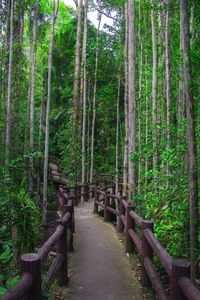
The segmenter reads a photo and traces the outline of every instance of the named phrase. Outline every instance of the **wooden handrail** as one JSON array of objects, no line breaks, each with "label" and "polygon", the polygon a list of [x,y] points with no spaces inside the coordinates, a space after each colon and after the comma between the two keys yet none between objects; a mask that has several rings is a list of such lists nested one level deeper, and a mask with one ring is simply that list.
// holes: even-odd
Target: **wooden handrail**
[{"label": "wooden handrail", "polygon": [[32,286],[33,280],[33,276],[29,273],[25,272],[22,276],[19,282],[1,299],[4,300],[17,300],[22,298]]},{"label": "wooden handrail", "polygon": [[153,250],[156,254],[160,261],[162,265],[168,274],[169,275],[171,275],[172,263],[172,259],[168,252],[166,250],[155,237],[153,233],[150,229],[145,229],[144,232],[145,237],[147,240],[149,244]]},{"label": "wooden handrail", "polygon": [[58,276],[59,281],[61,285],[66,285],[68,282],[68,256],[67,252],[73,249],[74,216],[74,210],[73,208],[74,204],[70,197],[61,186],[59,189],[58,199],[62,213],[62,218],[57,221],[58,224],[54,232],[38,251],[38,253],[29,253],[22,255],[21,259],[21,263],[22,279],[0,300],[19,300],[22,298],[25,300],[42,300],[41,289],[42,284],[41,275],[41,264],[45,258],[49,253],[53,246],[57,245],[57,254],[53,262],[50,267],[44,282],[44,285],[47,286],[50,281]]},{"label": "wooden handrail", "polygon": [[[141,256],[142,270],[142,283],[145,285],[152,285],[156,293],[159,300],[200,300],[200,291],[196,285],[190,280],[190,265],[188,261],[184,260],[179,260],[173,261],[171,256],[156,238],[153,232],[153,222],[143,220],[135,211],[133,207],[127,204],[125,196],[118,196],[113,193],[109,194],[104,190],[99,187],[96,191],[96,195],[94,201],[94,212],[98,213],[98,206],[102,207],[104,211],[104,221],[111,221],[111,214],[117,217],[117,230],[122,233],[125,232],[126,238],[126,252],[131,253],[135,247],[139,252]],[[169,298],[153,263],[153,254],[157,256],[161,264],[170,278],[170,296]],[[117,200],[118,207],[114,208],[110,206],[110,203],[107,199]],[[139,236],[135,228],[136,223],[138,225],[141,232]],[[101,200],[99,198],[100,194],[104,196]],[[142,241],[141,237],[142,234]]]},{"label": "wooden handrail", "polygon": [[200,298],[200,292],[196,285],[187,277],[180,277],[179,281],[178,279],[178,284],[183,293],[184,296],[189,300],[199,300]]}]

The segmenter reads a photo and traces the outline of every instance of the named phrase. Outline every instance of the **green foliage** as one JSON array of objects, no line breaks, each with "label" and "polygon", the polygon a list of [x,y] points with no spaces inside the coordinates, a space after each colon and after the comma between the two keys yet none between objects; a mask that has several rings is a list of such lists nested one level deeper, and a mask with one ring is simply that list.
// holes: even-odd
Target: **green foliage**
[{"label": "green foliage", "polygon": [[4,275],[0,274],[0,296],[3,296],[4,295],[13,288],[20,279],[20,276],[18,275],[7,280],[6,279]]},{"label": "green foliage", "polygon": [[30,198],[26,190],[22,188],[17,195],[16,193],[11,193],[11,198],[13,205],[11,213],[13,219],[12,221],[14,226],[16,226],[17,234],[17,246],[18,256],[23,253],[30,252],[34,251],[34,247],[37,242],[37,237],[38,229],[40,225],[40,212],[35,202],[35,199]]}]

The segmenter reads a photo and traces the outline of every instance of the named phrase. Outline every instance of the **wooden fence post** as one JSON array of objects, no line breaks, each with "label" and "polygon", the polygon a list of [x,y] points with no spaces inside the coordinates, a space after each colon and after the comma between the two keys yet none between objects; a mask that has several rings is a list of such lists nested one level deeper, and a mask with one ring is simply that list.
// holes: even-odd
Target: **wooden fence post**
[{"label": "wooden fence post", "polygon": [[96,201],[99,201],[99,193],[97,191],[98,188],[96,186],[95,191],[94,204],[94,213],[98,213],[98,204],[97,206]]},{"label": "wooden fence post", "polygon": [[78,203],[78,196],[77,198],[78,193],[78,189],[77,185],[75,185],[74,192],[74,197],[75,201],[74,199],[74,204],[77,205]]},{"label": "wooden fence post", "polygon": [[89,200],[89,195],[88,191],[89,191],[88,187],[88,183],[83,183],[85,184],[84,191],[85,195],[84,193],[84,200],[85,202]]},{"label": "wooden fence post", "polygon": [[170,300],[186,300],[186,298],[182,293],[178,283],[178,279],[183,276],[185,277],[189,277],[190,275],[190,262],[184,259],[179,259],[172,261],[172,270],[170,278]]},{"label": "wooden fence post", "polygon": [[91,198],[94,198],[95,196],[95,191],[96,187],[98,187],[97,183],[91,186],[92,190]]},{"label": "wooden fence post", "polygon": [[142,282],[144,286],[151,286],[151,282],[146,271],[144,264],[144,258],[147,257],[151,259],[152,261],[153,255],[153,251],[151,247],[146,239],[145,235],[144,234],[144,230],[146,229],[150,229],[153,233],[153,222],[149,221],[142,221],[142,227],[141,225],[142,233],[142,271],[141,269],[142,277]]},{"label": "wooden fence post", "polygon": [[22,255],[21,258],[21,269],[22,273],[26,272],[30,273],[33,277],[33,285],[32,287],[23,298],[25,300],[40,300],[42,299],[41,290],[41,263],[38,254],[32,253],[27,253],[29,254]]},{"label": "wooden fence post", "polygon": [[[65,208],[66,208],[66,212],[68,212],[72,215],[71,216],[69,220],[67,228],[70,232],[70,237],[68,243],[68,249],[71,253],[74,249],[73,248],[73,234],[74,230],[73,217],[73,204],[72,206],[70,205],[66,205]],[[68,234],[67,232],[66,234]]]},{"label": "wooden fence post", "polygon": [[134,229],[135,227],[135,223],[129,214],[130,211],[134,209],[134,206],[130,205],[127,205],[126,210],[125,216],[126,218],[125,237],[126,235],[126,252],[128,253],[132,253],[134,249],[134,244],[130,236],[129,231],[130,229]]},{"label": "wooden fence post", "polygon": [[109,208],[110,202],[109,192],[110,193],[109,191],[106,191],[104,205],[104,221],[108,222],[109,221],[110,221],[111,214],[110,213],[107,209],[108,206]]},{"label": "wooden fence post", "polygon": [[[61,237],[58,242],[58,253],[62,255],[63,259],[59,274],[59,283],[61,286],[65,286],[68,282],[68,248],[67,233],[67,229],[68,225],[61,222],[61,223],[64,227],[64,231],[62,236]],[[63,211],[63,215],[68,212],[67,207],[69,206],[65,205],[64,204]],[[58,225],[59,223],[61,221],[58,221]]]},{"label": "wooden fence post", "polygon": [[122,203],[122,199],[124,199],[125,201],[126,197],[124,196],[122,197],[120,197],[119,208],[119,216],[117,218],[117,230],[119,233],[123,233],[124,231],[124,225],[121,219],[121,215],[125,215],[125,209]]},{"label": "wooden fence post", "polygon": [[80,186],[78,186],[78,204],[81,200],[81,194],[82,190]]},{"label": "wooden fence post", "polygon": [[115,195],[115,184],[113,184],[112,187],[112,194]]}]

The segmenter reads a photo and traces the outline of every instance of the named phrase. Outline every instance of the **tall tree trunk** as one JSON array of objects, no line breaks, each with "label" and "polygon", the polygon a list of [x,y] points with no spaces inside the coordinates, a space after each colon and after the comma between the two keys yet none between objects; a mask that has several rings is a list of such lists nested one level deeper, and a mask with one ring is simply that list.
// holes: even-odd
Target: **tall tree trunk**
[{"label": "tall tree trunk", "polygon": [[91,148],[90,167],[90,182],[94,181],[93,180],[94,166],[94,148],[95,136],[94,138],[95,133],[95,129],[96,113],[96,101],[97,83],[97,76],[98,66],[99,48],[99,32],[101,23],[101,19],[102,15],[100,13],[99,18],[98,26],[96,36],[96,52],[95,67],[94,82],[93,101],[93,110],[92,123],[91,142]]},{"label": "tall tree trunk", "polygon": [[8,176],[9,174],[9,168],[10,148],[10,142],[11,122],[11,106],[12,86],[12,78],[13,58],[13,38],[14,28],[13,24],[14,18],[14,0],[11,0],[10,5],[10,31],[9,50],[9,59],[8,78],[8,82],[7,101],[7,107],[6,124],[5,143],[5,176]]},{"label": "tall tree trunk", "polygon": [[35,99],[35,81],[36,65],[36,61],[37,41],[37,28],[38,8],[39,4],[38,0],[35,0],[34,7],[34,16],[32,34],[33,34],[32,41],[31,70],[31,76],[30,85],[31,83],[30,92],[30,118],[29,122],[30,130],[30,134],[29,139],[30,137],[29,146],[29,156],[30,154],[29,163],[29,191],[32,195],[33,191],[34,165],[33,155],[34,149],[34,119]]},{"label": "tall tree trunk", "polygon": [[141,122],[142,116],[142,107],[141,109],[142,103],[142,87],[143,69],[143,46],[141,32],[141,0],[140,0],[139,5],[139,26],[138,33],[140,48],[140,56],[139,75],[139,95],[138,114],[138,150],[139,154],[138,171],[138,193],[141,193],[141,184],[142,178],[141,174],[142,168],[142,161],[141,156],[142,144],[141,146],[142,140],[142,127],[141,129],[142,120]]},{"label": "tall tree trunk", "polygon": [[88,162],[87,166],[87,170],[86,173],[87,171],[86,178],[87,182],[89,182],[90,178],[90,164],[89,166],[90,158],[90,131],[91,127],[90,129],[91,117],[90,119],[91,115],[91,108],[90,91],[91,93],[90,84],[90,78],[88,78],[87,88],[88,92],[87,95],[88,107],[87,124],[87,144],[86,149],[87,147],[86,151],[87,155],[86,153],[87,159],[86,159]]},{"label": "tall tree trunk", "polygon": [[194,119],[194,100],[192,92],[191,62],[190,49],[190,36],[189,29],[188,6],[188,0],[180,0],[180,23],[182,40],[183,58],[184,81],[184,85],[186,96],[186,107],[187,117],[188,151],[188,161],[189,183],[190,212],[190,252],[191,272],[192,280],[197,276],[198,248],[199,248],[198,241],[198,216],[199,218],[198,209],[198,184],[197,161],[197,154],[195,134]]},{"label": "tall tree trunk", "polygon": [[[167,112],[166,116],[167,124],[166,122],[167,128],[167,149],[169,149],[171,145],[170,133],[171,117],[171,104],[170,85],[170,56],[169,58],[170,52],[170,48],[169,29],[169,13],[168,0],[166,0],[165,3],[166,3],[165,14],[165,68],[166,96],[166,104]],[[169,174],[169,163],[167,163],[167,167],[166,172],[168,176]],[[167,188],[169,183],[167,179]]]},{"label": "tall tree trunk", "polygon": [[44,163],[43,184],[43,224],[45,225],[46,223],[48,199],[47,200],[48,184],[48,174],[49,154],[49,122],[50,110],[51,90],[51,84],[52,64],[52,55],[54,40],[54,34],[55,24],[57,16],[59,3],[59,0],[57,0],[57,4],[55,9],[55,0],[52,0],[52,24],[50,36],[50,42],[48,60],[48,75],[47,96],[46,117],[45,139],[45,150]]},{"label": "tall tree trunk", "polygon": [[42,136],[44,125],[44,119],[46,107],[45,106],[45,84],[44,79],[43,77],[42,83],[42,87],[41,104],[40,110],[39,125],[39,129],[38,146],[38,153],[37,170],[37,193],[38,197],[40,194],[40,190],[41,174],[41,168],[42,150],[42,144],[41,146],[42,140]]},{"label": "tall tree trunk", "polygon": [[[129,157],[135,154],[136,148],[136,106],[135,83],[135,29],[135,17],[134,0],[130,0],[128,1],[129,7],[129,12],[128,10],[129,18],[129,41],[128,56],[129,70],[128,75],[129,73],[128,80],[128,92],[129,114]],[[129,163],[128,170],[128,174],[129,180],[128,178],[129,186],[129,199],[133,199],[135,195],[135,188],[136,190],[135,181],[135,164],[134,162],[130,160]]]},{"label": "tall tree trunk", "polygon": [[72,128],[72,141],[71,145],[72,149],[72,158],[74,169],[74,179],[76,183],[79,177],[79,156],[78,154],[81,137],[80,121],[78,124],[78,115],[79,117],[78,110],[80,105],[79,100],[80,100],[79,93],[80,71],[80,60],[81,38],[82,18],[82,14],[83,0],[79,0],[79,3],[77,7],[78,12],[77,27],[76,43],[75,62],[74,71],[73,92],[73,114],[72,119],[73,117]]},{"label": "tall tree trunk", "polygon": [[74,109],[73,116],[73,121],[74,131],[77,121],[79,94],[79,85],[80,67],[80,57],[81,39],[81,30],[82,12],[83,0],[79,0],[78,11],[77,29],[76,42],[76,49],[75,60],[74,77],[73,96],[73,111]]},{"label": "tall tree trunk", "polygon": [[[149,140],[149,110],[148,93],[147,95],[148,87],[148,80],[147,76],[148,70],[148,64],[147,55],[145,55],[145,85],[146,89],[145,102],[146,105],[145,110],[145,145],[146,151],[147,151]],[[145,165],[145,183],[146,191],[144,192],[148,193],[147,192],[148,176],[149,162],[147,153],[146,152]]]},{"label": "tall tree trunk", "polygon": [[86,72],[87,72],[86,68],[87,58],[86,59],[87,51],[87,0],[85,0],[84,7],[84,29],[83,46],[82,61],[83,75],[81,79],[82,83],[81,85],[82,85],[83,92],[81,93],[83,98],[83,108],[82,127],[82,184],[85,184],[86,178],[86,107],[87,103],[86,99],[87,95],[87,76]]},{"label": "tall tree trunk", "polygon": [[124,149],[124,153],[123,170],[124,168],[123,177],[123,194],[125,195],[127,194],[128,174],[128,167],[129,159],[128,161],[129,145],[129,137],[128,139],[129,132],[128,113],[128,23],[128,5],[126,2],[125,7],[125,37],[124,56],[124,101],[125,121],[125,136]]},{"label": "tall tree trunk", "polygon": [[[169,10],[168,6],[166,8],[165,15],[165,72],[166,90],[166,98],[167,116],[167,148],[171,147],[170,146],[170,133],[171,115],[171,104],[170,85],[170,63],[169,52],[170,48],[169,29]],[[166,2],[166,5],[169,5],[168,4],[168,0]]]},{"label": "tall tree trunk", "polygon": [[120,98],[121,80],[120,74],[121,70],[121,66],[119,69],[118,82],[117,103],[117,110],[116,127],[116,166],[115,170],[116,169],[115,173],[116,177],[116,191],[115,189],[116,194],[118,194],[119,186],[119,125],[120,121],[119,110]]},{"label": "tall tree trunk", "polygon": [[[153,146],[153,164],[154,176],[154,180],[157,176],[155,175],[158,162],[158,155],[157,126],[157,56],[156,37],[156,28],[155,23],[154,0],[152,0],[151,18],[152,30],[152,41],[153,61],[153,69],[152,88],[152,126]],[[156,191],[156,187],[155,186],[155,189]],[[156,181],[155,184],[156,185]]]}]

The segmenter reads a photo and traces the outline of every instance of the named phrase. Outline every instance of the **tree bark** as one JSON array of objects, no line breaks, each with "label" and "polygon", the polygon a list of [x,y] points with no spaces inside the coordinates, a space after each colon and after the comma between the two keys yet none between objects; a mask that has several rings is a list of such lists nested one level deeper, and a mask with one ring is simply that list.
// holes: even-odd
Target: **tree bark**
[{"label": "tree bark", "polygon": [[124,170],[123,175],[123,194],[125,195],[127,194],[128,174],[128,167],[129,159],[128,161],[129,145],[129,137],[128,139],[129,132],[128,113],[128,23],[128,5],[126,2],[125,7],[125,36],[124,55],[124,102],[125,122],[125,133],[124,152],[124,157],[123,166]]},{"label": "tree bark", "polygon": [[80,68],[80,57],[81,39],[81,28],[82,12],[83,0],[79,0],[78,13],[77,33],[76,40],[76,49],[75,60],[74,77],[73,96],[73,111],[74,109],[73,116],[73,122],[74,130],[77,123],[78,107],[79,88],[79,84]]},{"label": "tree bark", "polygon": [[[171,115],[171,104],[170,85],[170,63],[169,52],[170,48],[169,29],[169,7],[167,6],[165,12],[165,72],[166,90],[166,98],[167,116],[167,148],[170,148],[170,133]],[[166,2],[166,6],[167,4],[168,5],[168,0]]]},{"label": "tree bark", "polygon": [[[153,146],[153,163],[154,177],[154,181],[156,178],[156,170],[158,162],[158,155],[157,126],[157,56],[156,37],[156,28],[155,23],[154,0],[151,1],[152,5],[151,14],[152,35],[152,41],[153,61],[153,69],[152,88],[152,126]],[[156,186],[155,188],[156,191]],[[155,184],[156,185],[156,181]]]},{"label": "tree bark", "polygon": [[59,3],[59,0],[57,0],[57,5],[55,9],[55,0],[52,0],[52,23],[50,37],[50,42],[48,60],[48,74],[47,95],[47,99],[46,114],[46,118],[45,139],[45,150],[44,163],[43,184],[43,224],[46,225],[47,210],[48,200],[47,196],[48,188],[48,173],[49,153],[49,122],[50,110],[51,90],[51,84],[52,64],[52,55],[54,40],[54,36],[55,24],[57,16]]},{"label": "tree bark", "polygon": [[141,33],[141,0],[140,0],[139,5],[139,26],[138,33],[140,49],[140,55],[139,74],[139,94],[138,113],[138,150],[139,154],[138,171],[138,193],[141,193],[141,184],[142,178],[141,174],[142,168],[142,161],[141,157],[142,145],[141,146],[142,140],[142,127],[141,129],[142,123],[141,119],[142,117],[142,111],[141,107],[142,103],[142,88],[143,70],[143,45]]},{"label": "tree bark", "polygon": [[199,249],[198,238],[198,220],[199,216],[198,211],[198,184],[197,161],[197,154],[195,134],[194,119],[194,100],[192,92],[191,62],[190,49],[189,17],[188,16],[188,0],[180,0],[180,21],[181,33],[183,56],[184,85],[186,96],[187,129],[188,151],[189,192],[190,206],[190,252],[191,272],[191,276],[193,281],[197,275],[198,249]]},{"label": "tree bark", "polygon": [[9,168],[10,148],[10,142],[11,122],[11,103],[12,87],[12,83],[13,55],[13,38],[14,28],[13,24],[14,18],[14,0],[11,0],[10,5],[10,30],[9,49],[9,59],[8,78],[7,107],[6,123],[5,142],[5,180],[8,175],[9,177]]},{"label": "tree bark", "polygon": [[121,67],[119,68],[118,83],[117,101],[117,107],[116,116],[117,114],[116,123],[116,164],[115,169],[116,169],[115,173],[116,177],[116,187],[115,191],[116,195],[118,194],[119,186],[119,124],[120,120],[119,111],[120,95],[121,83],[121,79],[120,75],[121,71]]},{"label": "tree bark", "polygon": [[[135,29],[135,16],[134,18],[135,11],[134,6],[134,2],[133,0],[129,0],[128,2],[129,6],[129,12],[128,10],[129,18],[129,39],[128,56],[129,68],[128,75],[129,73],[128,80],[128,93],[129,113],[129,117],[128,115],[129,121],[129,158],[131,157],[130,156],[135,154],[136,148],[136,106],[135,83]],[[135,163],[131,160],[129,160],[128,172],[129,190],[129,197],[130,201],[135,195],[135,188],[136,190],[135,181]]]},{"label": "tree bark", "polygon": [[40,110],[39,125],[39,129],[38,146],[38,154],[37,171],[37,195],[40,195],[40,191],[41,173],[41,167],[42,149],[42,144],[41,146],[42,141],[42,137],[44,125],[45,109],[46,111],[45,102],[45,84],[44,79],[43,77],[42,83],[42,87],[41,104]]},{"label": "tree bark", "polygon": [[99,17],[98,28],[97,27],[96,38],[96,54],[95,65],[94,82],[93,101],[93,110],[92,123],[91,142],[91,147],[90,166],[90,182],[94,181],[93,180],[94,168],[94,150],[95,134],[95,130],[96,112],[96,101],[97,83],[97,77],[98,67],[99,49],[99,32],[101,23],[101,19],[102,15],[100,13]]},{"label": "tree bark", "polygon": [[34,4],[34,16],[32,34],[33,34],[32,41],[31,70],[31,76],[30,85],[31,83],[30,92],[30,121],[29,119],[30,134],[29,139],[30,137],[29,144],[29,191],[32,195],[33,191],[34,171],[34,161],[33,157],[34,147],[34,120],[35,100],[35,81],[36,65],[36,61],[37,41],[37,28],[38,8],[39,4],[38,0],[36,0]]},{"label": "tree bark", "polygon": [[86,107],[87,103],[86,99],[87,95],[87,71],[86,67],[87,59],[87,14],[87,0],[85,0],[84,7],[84,29],[82,57],[82,61],[83,75],[81,79],[82,83],[82,93],[83,100],[80,102],[83,102],[83,109],[82,128],[82,184],[85,184],[86,178]]}]

